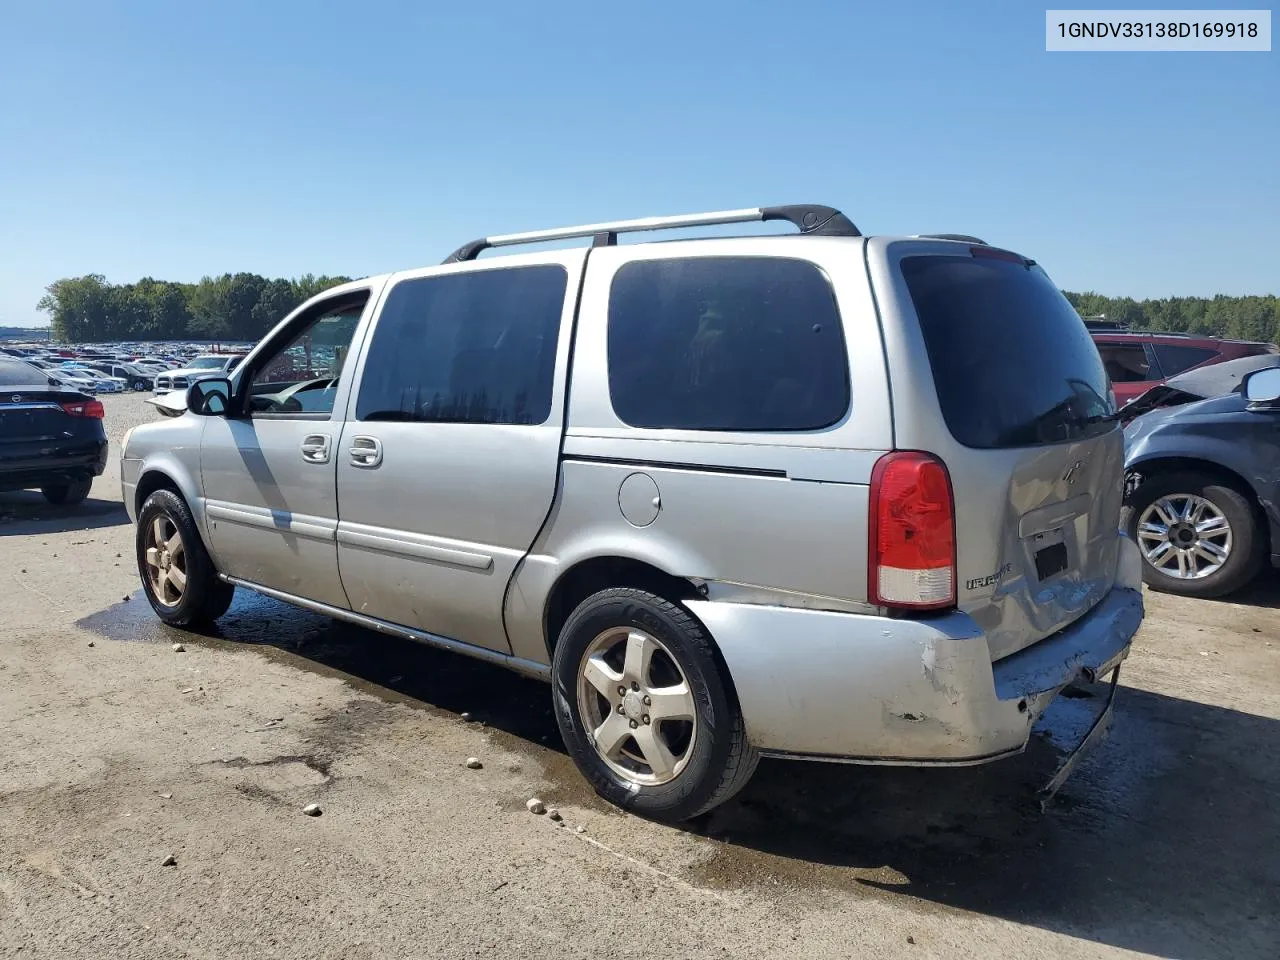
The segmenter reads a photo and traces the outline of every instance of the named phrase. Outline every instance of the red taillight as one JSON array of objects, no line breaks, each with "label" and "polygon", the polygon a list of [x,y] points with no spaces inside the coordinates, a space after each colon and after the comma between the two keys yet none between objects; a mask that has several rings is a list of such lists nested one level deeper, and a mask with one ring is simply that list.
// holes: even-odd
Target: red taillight
[{"label": "red taillight", "polygon": [[95,399],[86,401],[68,402],[61,405],[64,412],[70,415],[99,419],[103,419],[105,414],[104,408],[101,402]]},{"label": "red taillight", "polygon": [[868,582],[869,601],[880,606],[910,609],[935,609],[953,606],[956,600],[955,526],[954,503],[949,476],[943,463],[928,453],[900,451],[885,455],[876,463],[871,477]]}]

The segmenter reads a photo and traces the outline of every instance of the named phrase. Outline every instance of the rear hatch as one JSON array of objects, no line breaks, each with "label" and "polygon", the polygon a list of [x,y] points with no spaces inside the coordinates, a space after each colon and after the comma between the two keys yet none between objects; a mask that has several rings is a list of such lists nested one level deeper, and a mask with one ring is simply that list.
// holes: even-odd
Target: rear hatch
[{"label": "rear hatch", "polygon": [[928,451],[943,460],[950,477],[955,502],[957,606],[975,619],[987,634],[993,660],[1006,656],[1060,630],[1090,610],[1110,590],[1116,574],[1123,477],[1123,437],[1117,423],[1114,396],[1096,348],[1082,320],[1040,267],[1018,255],[979,244],[908,241],[887,245],[880,273],[892,288],[883,320],[890,353],[896,447]]}]

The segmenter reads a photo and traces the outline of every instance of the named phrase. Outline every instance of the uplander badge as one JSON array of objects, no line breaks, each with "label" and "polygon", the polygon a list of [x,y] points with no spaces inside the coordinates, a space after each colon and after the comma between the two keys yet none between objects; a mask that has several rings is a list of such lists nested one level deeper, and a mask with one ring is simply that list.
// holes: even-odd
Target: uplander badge
[{"label": "uplander badge", "polygon": [[1013,563],[1009,562],[1000,567],[997,571],[985,577],[966,580],[965,585],[966,589],[972,590],[984,588],[998,584],[1000,580],[1012,570]]}]

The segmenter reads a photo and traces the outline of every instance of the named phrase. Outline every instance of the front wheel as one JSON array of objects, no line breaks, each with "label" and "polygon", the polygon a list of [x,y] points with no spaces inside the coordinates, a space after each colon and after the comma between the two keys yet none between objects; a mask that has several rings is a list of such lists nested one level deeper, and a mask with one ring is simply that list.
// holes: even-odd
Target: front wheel
[{"label": "front wheel", "polygon": [[132,385],[133,390],[137,392],[145,391],[150,385],[145,379],[136,379]]},{"label": "front wheel", "polygon": [[743,718],[724,679],[714,646],[704,628],[686,610],[654,594],[631,588],[613,588],[592,595],[575,610],[563,628],[553,656],[554,702],[557,720],[570,755],[597,792],[616,805],[658,820],[683,821],[725,802],[747,783],[759,758],[747,740]]},{"label": "front wheel", "polygon": [[1128,533],[1140,548],[1144,563],[1144,580],[1155,590],[1201,598],[1218,597],[1242,588],[1258,574],[1265,560],[1266,539],[1253,503],[1239,491],[1206,475],[1189,472],[1151,475],[1134,490],[1129,498]]},{"label": "front wheel", "polygon": [[136,535],[137,564],[147,598],[160,619],[173,626],[186,627],[215,620],[227,611],[234,596],[234,587],[220,579],[198,533],[194,520],[185,501],[173,491],[161,489],[151,494],[144,503],[139,513]]}]

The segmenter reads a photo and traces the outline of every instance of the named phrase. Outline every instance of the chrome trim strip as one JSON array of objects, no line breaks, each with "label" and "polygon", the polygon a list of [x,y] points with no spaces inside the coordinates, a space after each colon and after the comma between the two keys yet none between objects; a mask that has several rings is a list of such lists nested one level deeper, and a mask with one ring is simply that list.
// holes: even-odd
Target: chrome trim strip
[{"label": "chrome trim strip", "polygon": [[492,569],[495,560],[492,556],[458,548],[441,546],[435,541],[424,536],[378,527],[354,524],[346,521],[339,521],[336,536],[338,544],[452,565],[483,572]]},{"label": "chrome trim strip", "polygon": [[206,517],[283,534],[290,534],[316,540],[331,542],[335,540],[337,522],[323,518],[265,509],[205,500]]},{"label": "chrome trim strip", "polygon": [[369,616],[289,594],[285,592],[226,575],[220,574],[220,579],[227,583],[253,591],[265,596],[381,633],[397,636],[513,670],[523,675],[549,682],[551,678],[550,666],[448,638],[381,620]]}]

